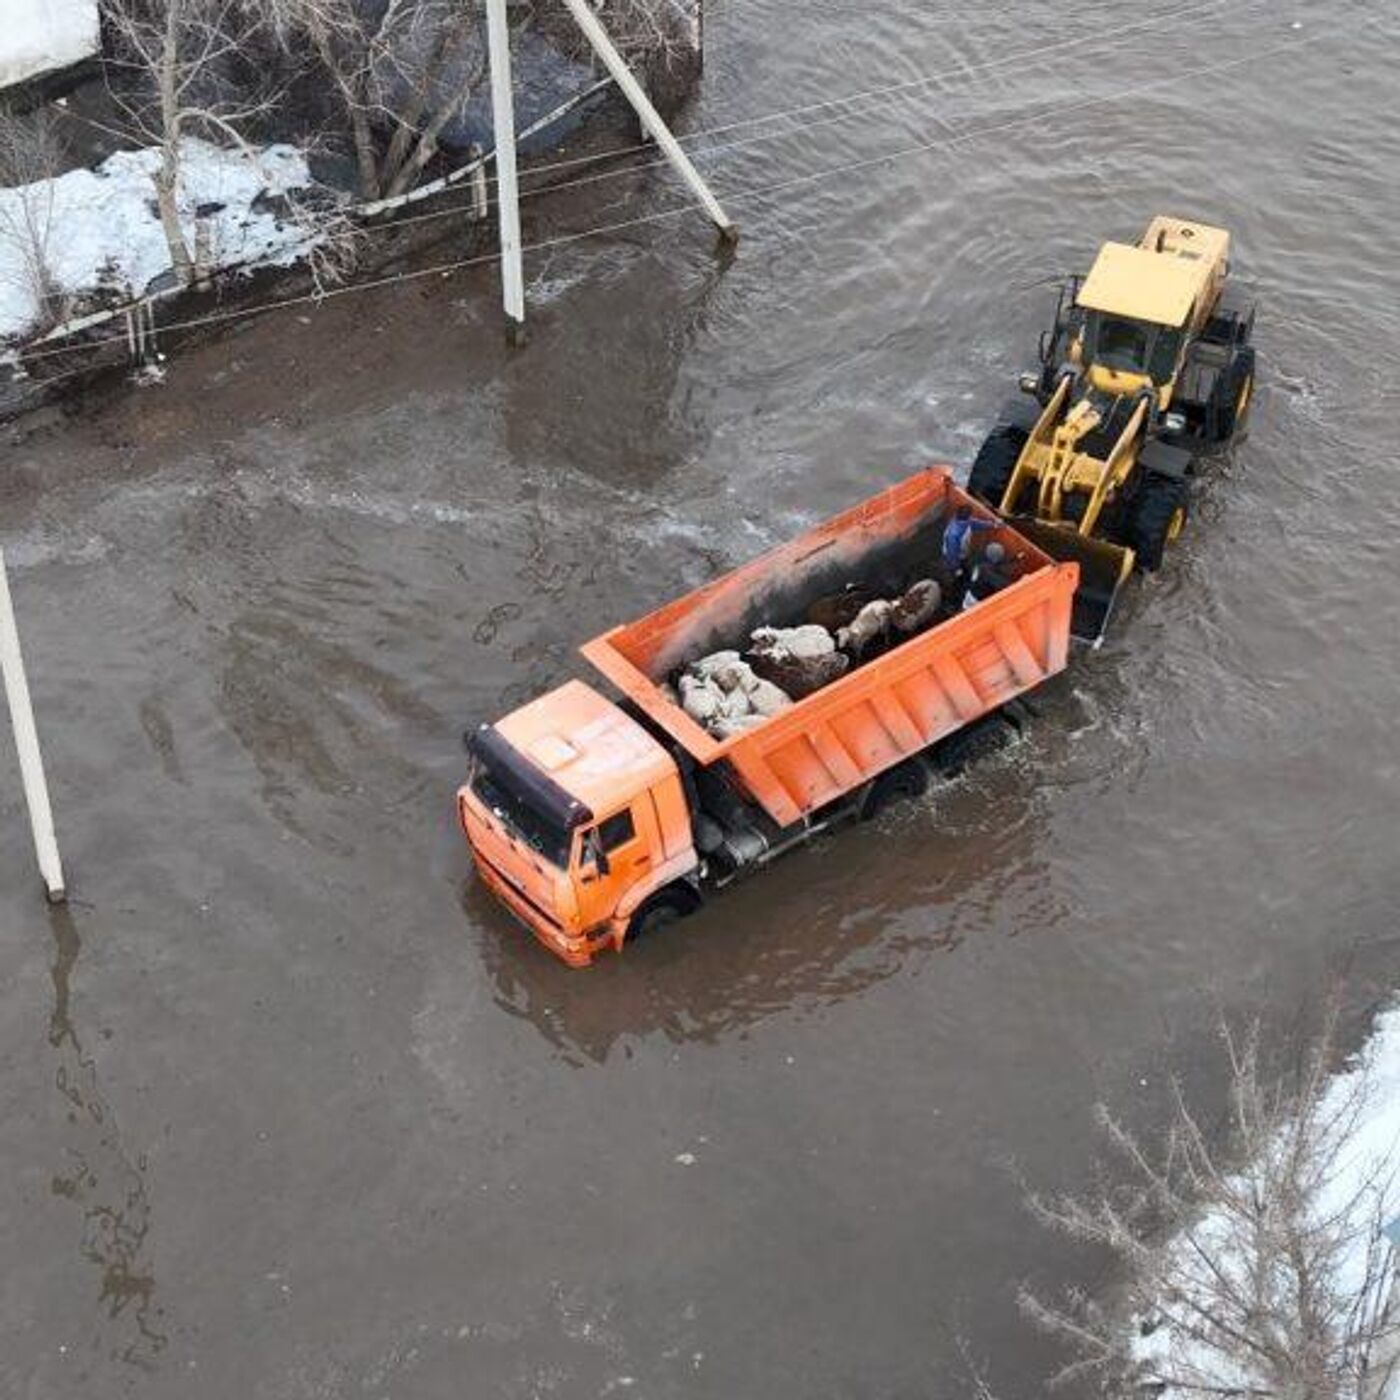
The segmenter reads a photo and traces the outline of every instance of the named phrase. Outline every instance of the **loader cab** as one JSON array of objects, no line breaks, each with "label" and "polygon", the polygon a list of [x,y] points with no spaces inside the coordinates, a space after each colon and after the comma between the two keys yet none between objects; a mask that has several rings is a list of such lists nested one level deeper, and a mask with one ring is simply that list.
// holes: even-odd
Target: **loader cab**
[{"label": "loader cab", "polygon": [[1081,365],[1091,387],[1113,398],[1152,390],[1161,409],[1167,408],[1194,329],[1205,319],[1219,294],[1229,239],[1220,231],[1167,218],[1155,219],[1138,245],[1106,243],[1077,293],[1076,306],[1083,318]]},{"label": "loader cab", "polygon": [[574,680],[470,735],[471,772],[458,795],[459,817],[483,881],[533,934],[567,962],[586,966],[601,948],[620,945],[631,913],[660,885],[695,863],[688,810],[676,763],[658,742],[629,715],[582,683]]},{"label": "loader cab", "polygon": [[1115,396],[1132,393],[1149,385],[1159,390],[1174,380],[1185,346],[1184,327],[1163,325],[1113,312],[1092,310],[1085,316],[1082,359],[1094,387]]}]

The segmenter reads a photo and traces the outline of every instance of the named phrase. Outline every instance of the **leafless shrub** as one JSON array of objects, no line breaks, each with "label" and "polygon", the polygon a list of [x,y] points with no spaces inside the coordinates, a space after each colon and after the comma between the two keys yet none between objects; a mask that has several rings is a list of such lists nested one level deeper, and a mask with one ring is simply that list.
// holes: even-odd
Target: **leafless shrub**
[{"label": "leafless shrub", "polygon": [[20,114],[0,105],[0,245],[8,254],[2,264],[35,309],[35,330],[48,329],[62,318],[65,298],[53,272],[51,262],[53,232],[54,180],[61,168],[64,144],[57,124],[48,108]]},{"label": "leafless shrub", "polygon": [[336,201],[329,199],[320,191],[293,191],[284,197],[288,218],[305,232],[305,264],[311,274],[314,287],[319,296],[329,285],[343,282],[357,267],[365,234],[363,227]]},{"label": "leafless shrub", "polygon": [[[692,62],[698,47],[699,0],[587,0],[621,54],[631,63],[648,72]],[[545,33],[562,48],[587,59],[590,51],[579,40],[576,24],[562,0],[532,0],[519,19],[522,27],[534,27]]]},{"label": "leafless shrub", "polygon": [[[1073,1239],[1108,1251],[1127,1282],[1113,1305],[1075,1291],[1053,1304],[1026,1290],[1020,1301],[1031,1319],[1067,1344],[1073,1356],[1051,1383],[1095,1381],[1105,1394],[1277,1397],[1281,1400],[1381,1400],[1400,1360],[1400,1316],[1388,1303],[1394,1270],[1381,1225],[1392,1179],[1380,1164],[1357,1164],[1357,1132],[1369,1085],[1362,1071],[1334,1079],[1336,1012],[1292,1076],[1270,1077],[1262,1071],[1258,1027],[1241,1036],[1222,1028],[1230,1075],[1228,1143],[1218,1150],[1174,1082],[1172,1119],[1159,1152],[1151,1152],[1108,1109],[1098,1109],[1099,1124],[1131,1184],[1087,1197],[1032,1198],[1032,1208],[1043,1222]],[[1152,1329],[1135,1345],[1131,1317]]]},{"label": "leafless shrub", "polygon": [[693,50],[690,40],[693,7],[685,0],[604,0],[596,8],[599,18],[622,53],[633,60],[672,66],[683,58],[688,59]]}]

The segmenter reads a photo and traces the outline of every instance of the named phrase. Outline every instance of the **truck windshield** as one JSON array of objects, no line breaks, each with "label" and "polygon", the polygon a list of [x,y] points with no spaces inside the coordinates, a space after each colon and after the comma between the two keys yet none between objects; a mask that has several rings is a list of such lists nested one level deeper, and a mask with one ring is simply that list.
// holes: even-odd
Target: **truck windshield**
[{"label": "truck windshield", "polygon": [[478,754],[470,781],[472,791],[515,836],[554,866],[564,870],[568,866],[571,847],[571,833],[532,803],[527,793],[521,791],[508,772],[494,770],[486,760]]},{"label": "truck windshield", "polygon": [[1090,363],[1096,363],[1113,370],[1146,375],[1160,385],[1172,377],[1183,333],[1178,329],[1101,313],[1093,313],[1089,318],[1087,335]]}]

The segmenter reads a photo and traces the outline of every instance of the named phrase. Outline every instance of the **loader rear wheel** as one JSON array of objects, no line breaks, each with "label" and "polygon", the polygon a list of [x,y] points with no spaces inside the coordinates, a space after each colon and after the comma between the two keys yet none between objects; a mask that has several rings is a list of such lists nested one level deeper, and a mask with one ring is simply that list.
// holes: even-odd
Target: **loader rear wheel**
[{"label": "loader rear wheel", "polygon": [[1217,440],[1223,444],[1243,435],[1246,429],[1255,386],[1256,354],[1254,347],[1247,345],[1239,348],[1230,367],[1230,372],[1221,383],[1220,400],[1216,409]]},{"label": "loader rear wheel", "polygon": [[973,461],[968,481],[968,490],[995,509],[999,509],[1016,464],[1029,436],[1024,429],[1011,425],[1002,425],[992,430],[987,436]]},{"label": "loader rear wheel", "polygon": [[1135,551],[1137,568],[1153,572],[1160,567],[1166,547],[1180,536],[1188,516],[1189,482],[1184,478],[1170,477],[1149,472],[1142,482],[1130,506],[1124,532],[1124,542]]}]

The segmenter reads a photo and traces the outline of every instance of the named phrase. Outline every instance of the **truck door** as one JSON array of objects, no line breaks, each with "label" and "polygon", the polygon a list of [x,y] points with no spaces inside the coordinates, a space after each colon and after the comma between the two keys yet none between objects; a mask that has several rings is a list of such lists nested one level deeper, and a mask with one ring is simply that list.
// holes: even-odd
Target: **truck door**
[{"label": "truck door", "polygon": [[592,930],[612,917],[626,892],[650,875],[655,834],[650,801],[642,800],[580,831],[577,847],[577,885],[581,926],[585,930]]}]

